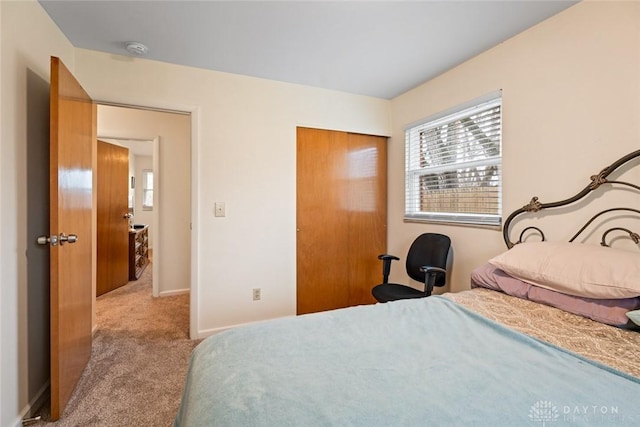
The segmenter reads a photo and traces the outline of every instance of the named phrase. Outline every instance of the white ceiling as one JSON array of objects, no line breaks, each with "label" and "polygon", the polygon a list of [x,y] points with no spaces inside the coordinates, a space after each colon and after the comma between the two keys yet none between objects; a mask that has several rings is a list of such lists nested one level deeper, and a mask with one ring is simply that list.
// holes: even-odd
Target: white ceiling
[{"label": "white ceiling", "polygon": [[126,55],[126,41],[139,41],[149,46],[148,59],[390,99],[434,77],[570,6],[577,2],[564,0],[446,1],[209,1],[178,0],[160,1],[38,0],[75,47]]}]

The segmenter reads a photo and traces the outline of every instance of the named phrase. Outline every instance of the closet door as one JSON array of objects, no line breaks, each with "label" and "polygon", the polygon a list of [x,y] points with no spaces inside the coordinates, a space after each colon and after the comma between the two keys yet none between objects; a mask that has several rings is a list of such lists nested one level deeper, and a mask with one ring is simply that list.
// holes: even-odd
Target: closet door
[{"label": "closet door", "polygon": [[297,313],[302,314],[376,302],[370,292],[372,287],[381,280],[381,267],[376,255],[386,251],[386,138],[342,132],[303,128],[298,128],[297,133]]},{"label": "closet door", "polygon": [[348,236],[346,257],[349,262],[349,306],[376,303],[371,293],[372,287],[382,282],[382,262],[376,258],[387,251],[387,236],[386,232],[387,218],[387,159],[386,155],[387,139],[383,137],[349,133],[348,138],[347,171],[348,177],[347,219]]}]

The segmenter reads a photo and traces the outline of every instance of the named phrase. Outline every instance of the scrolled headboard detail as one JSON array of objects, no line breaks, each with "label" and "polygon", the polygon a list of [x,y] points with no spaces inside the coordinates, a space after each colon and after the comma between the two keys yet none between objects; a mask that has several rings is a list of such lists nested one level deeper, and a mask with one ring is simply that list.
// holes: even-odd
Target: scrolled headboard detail
[{"label": "scrolled headboard detail", "polygon": [[[640,192],[640,186],[629,182],[613,180],[609,180],[608,176],[619,168],[637,158],[640,157],[640,149],[622,157],[603,169],[596,175],[590,177],[590,183],[576,195],[572,197],[561,201],[550,203],[543,203],[539,201],[538,197],[533,197],[529,203],[518,209],[509,215],[504,224],[503,229],[503,237],[508,249],[522,242],[526,232],[533,231],[537,233],[543,241],[547,239],[540,227],[530,226],[526,227],[520,234],[516,242],[512,242],[510,238],[511,229],[511,225],[514,219],[522,214],[529,213],[535,213],[547,209],[562,207],[575,202],[583,198],[593,191],[604,185],[617,185],[627,187],[636,190]],[[572,242],[598,218],[605,214],[613,212],[624,212],[640,216],[640,210],[632,207],[614,207],[599,212],[592,216],[571,238],[568,242]],[[637,233],[624,227],[613,227],[608,229],[603,233],[600,244],[603,246],[608,246],[607,239],[612,232],[624,233],[638,245],[640,242],[640,235]]]}]

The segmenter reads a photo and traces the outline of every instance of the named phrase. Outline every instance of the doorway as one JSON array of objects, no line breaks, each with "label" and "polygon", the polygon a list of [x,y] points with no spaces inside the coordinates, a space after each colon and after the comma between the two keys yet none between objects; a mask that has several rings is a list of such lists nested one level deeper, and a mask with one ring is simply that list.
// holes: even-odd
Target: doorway
[{"label": "doorway", "polygon": [[[153,139],[117,138],[98,138],[100,141],[128,149],[128,169],[126,173],[127,191],[126,200],[122,199],[122,204],[126,203],[122,213],[127,212],[129,233],[133,235],[127,236],[134,241],[138,233],[145,232],[145,257],[151,261],[155,277],[158,276],[158,264],[153,264],[153,255],[154,241],[159,241],[159,235],[163,232],[158,228],[160,211],[156,198],[159,190],[157,177],[160,176],[159,148],[160,136]],[[159,296],[158,281],[153,281],[152,292],[153,297]],[[134,275],[127,266],[127,277],[133,280]],[[97,206],[100,206],[100,199]]]},{"label": "doorway", "polygon": [[[153,281],[152,296],[168,296],[190,292],[191,262],[191,190],[191,117],[189,113],[172,112],[127,106],[97,104],[97,132],[99,139],[125,146],[130,149],[131,159],[129,204],[133,215],[132,224],[147,224]],[[143,201],[143,192],[152,197]],[[144,182],[150,171],[153,178]]]}]

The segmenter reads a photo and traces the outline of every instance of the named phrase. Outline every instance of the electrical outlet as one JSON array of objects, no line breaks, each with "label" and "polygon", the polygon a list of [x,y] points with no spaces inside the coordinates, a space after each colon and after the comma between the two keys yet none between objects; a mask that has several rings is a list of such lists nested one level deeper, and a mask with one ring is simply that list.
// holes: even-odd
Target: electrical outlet
[{"label": "electrical outlet", "polygon": [[226,212],[225,203],[223,202],[215,202],[214,207],[214,216],[217,217],[224,217],[226,216]]},{"label": "electrical outlet", "polygon": [[253,291],[253,299],[254,301],[261,300],[261,289],[259,288],[254,288]]}]

